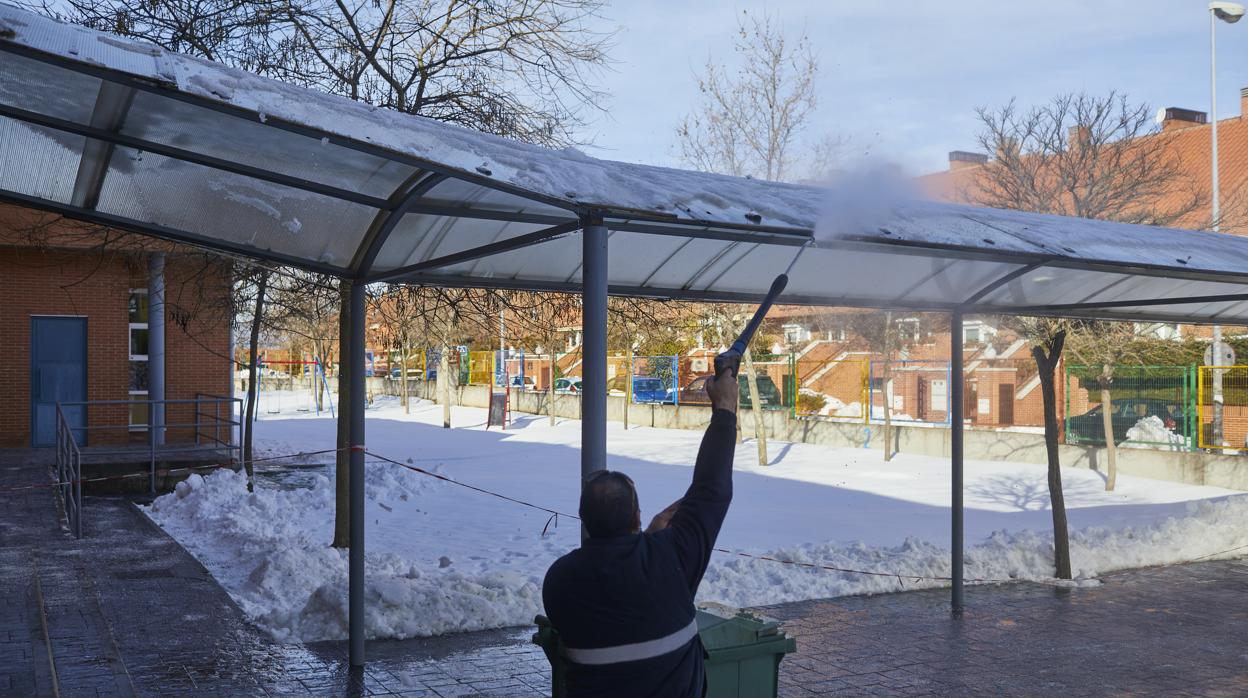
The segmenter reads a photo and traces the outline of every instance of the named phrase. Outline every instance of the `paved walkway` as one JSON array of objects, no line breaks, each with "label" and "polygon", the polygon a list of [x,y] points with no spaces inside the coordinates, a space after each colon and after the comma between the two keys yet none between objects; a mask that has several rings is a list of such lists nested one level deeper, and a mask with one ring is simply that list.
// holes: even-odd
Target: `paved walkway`
[{"label": "paved walkway", "polygon": [[[549,672],[543,654],[528,642],[530,629],[522,628],[433,638],[368,643],[368,670],[356,675],[346,670],[345,643],[277,645],[253,629],[204,568],[125,499],[86,498],[83,539],[77,542],[62,529],[51,489],[3,492],[5,487],[49,481],[45,471],[0,460],[0,696],[93,695],[301,695],[548,696]],[[1137,571],[1108,578],[1100,587],[1068,589],[1032,584],[968,588],[968,612],[960,619],[950,618],[945,590],[787,604],[758,610],[782,621],[800,649],[781,664],[781,695],[1210,696],[1248,694],[1248,561],[1225,561]]]}]

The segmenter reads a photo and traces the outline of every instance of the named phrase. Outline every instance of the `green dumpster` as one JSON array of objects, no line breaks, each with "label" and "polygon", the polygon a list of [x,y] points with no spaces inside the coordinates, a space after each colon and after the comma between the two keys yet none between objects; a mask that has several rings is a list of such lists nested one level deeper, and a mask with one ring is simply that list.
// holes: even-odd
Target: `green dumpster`
[{"label": "green dumpster", "polygon": [[[779,665],[785,654],[796,651],[796,641],[786,635],[775,621],[758,618],[748,613],[718,614],[698,609],[697,618],[700,637],[705,650],[705,666],[707,681],[707,698],[769,698],[777,695]],[[539,615],[535,620],[538,628],[532,640],[543,649],[552,667],[552,698],[565,698],[566,665],[562,655],[559,635],[545,616]]]}]

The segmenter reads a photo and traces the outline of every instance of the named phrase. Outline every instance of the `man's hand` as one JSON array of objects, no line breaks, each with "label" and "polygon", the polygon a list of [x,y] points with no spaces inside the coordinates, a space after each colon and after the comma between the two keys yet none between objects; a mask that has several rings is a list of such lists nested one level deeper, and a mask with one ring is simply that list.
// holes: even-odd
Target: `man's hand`
[{"label": "man's hand", "polygon": [[729,372],[725,372],[722,377],[716,376],[707,379],[706,388],[712,407],[716,409],[725,409],[735,413],[739,402],[739,390],[738,379]]},{"label": "man's hand", "polygon": [[645,531],[647,533],[653,533],[667,528],[673,516],[679,508],[682,500],[677,500],[670,505],[665,509],[654,517]]}]

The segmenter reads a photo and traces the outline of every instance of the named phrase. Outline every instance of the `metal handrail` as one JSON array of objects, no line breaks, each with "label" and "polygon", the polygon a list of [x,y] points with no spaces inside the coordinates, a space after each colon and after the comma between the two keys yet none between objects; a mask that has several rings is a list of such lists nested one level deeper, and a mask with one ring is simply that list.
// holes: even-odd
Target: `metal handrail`
[{"label": "metal handrail", "polygon": [[[62,407],[83,407],[87,418],[91,407],[146,405],[148,419],[144,429],[148,434],[149,489],[153,495],[156,491],[156,463],[158,453],[188,453],[201,450],[226,451],[234,460],[241,460],[241,439],[233,440],[233,428],[242,426],[241,416],[238,420],[233,418],[236,413],[241,413],[242,398],[221,397],[198,394],[192,399],[176,399],[156,400],[148,399],[98,400],[57,403],[58,429],[65,428],[73,445],[73,456],[69,455],[68,445],[63,456],[58,443],[58,477],[62,461],[74,463],[79,471],[71,478],[60,477],[61,482],[74,481],[80,493],[81,452],[73,438],[73,430],[81,430],[84,434],[97,431],[135,431],[127,420],[126,424],[84,424],[80,427],[69,428]],[[157,421],[157,410],[176,405],[194,405],[194,421],[185,423]],[[194,446],[183,446],[163,443],[168,432],[193,430]],[[93,448],[92,453],[96,455],[131,453],[131,449],[110,450]],[[212,416],[212,435],[205,433],[201,417],[206,419]],[[229,418],[221,418],[221,404],[230,404]],[[201,409],[208,404],[213,404],[215,412],[210,416]],[[81,502],[75,499],[76,515],[80,514]],[[202,439],[211,439],[210,445],[201,445]],[[225,439],[221,435],[222,427],[226,430]]]},{"label": "metal handrail", "polygon": [[75,538],[81,538],[82,533],[81,510],[82,506],[81,491],[81,453],[73,431],[64,415],[61,404],[57,403],[56,408],[56,465],[57,483],[56,490],[60,496],[68,525]]}]

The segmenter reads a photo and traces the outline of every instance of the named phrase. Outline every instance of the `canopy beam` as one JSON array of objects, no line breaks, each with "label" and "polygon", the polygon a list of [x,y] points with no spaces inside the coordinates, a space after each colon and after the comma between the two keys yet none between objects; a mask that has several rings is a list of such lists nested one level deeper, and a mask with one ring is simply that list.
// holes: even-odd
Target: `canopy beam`
[{"label": "canopy beam", "polygon": [[471,249],[446,255],[388,271],[380,272],[364,277],[368,283],[400,280],[406,277],[414,278],[420,272],[454,265],[542,243],[548,240],[566,235],[580,228],[581,222],[566,222],[530,233],[509,238]]},{"label": "canopy beam", "polygon": [[[387,208],[387,200],[357,192],[216,157],[123,134],[93,125],[86,125],[5,105],[0,103],[0,116],[80,136],[109,145],[133,148],[183,162],[198,165],[340,200],[380,209]],[[104,85],[113,84],[106,81]]]},{"label": "canopy beam", "polygon": [[964,418],[964,366],[963,343],[963,311],[959,309],[951,313],[950,336],[951,364],[949,393],[951,402],[950,407],[951,501],[951,609],[954,615],[960,615],[964,607],[964,504],[963,498],[964,480],[964,445],[963,440]]},{"label": "canopy beam", "polygon": [[448,178],[444,175],[435,173],[428,174],[421,171],[393,193],[387,201],[388,207],[378,213],[368,231],[363,238],[351,265],[357,276],[365,275],[370,271],[378,254],[393,231],[409,211],[418,204],[422,196],[435,186]]},{"label": "canopy beam", "polygon": [[607,374],[608,231],[601,219],[588,217],[582,220],[582,301],[582,423],[581,466],[582,486],[591,472],[606,469]]},{"label": "canopy beam", "polygon": [[349,291],[349,349],[347,353],[350,363],[348,371],[349,391],[349,443],[348,590],[349,660],[351,668],[363,667],[365,662],[365,617],[364,598],[365,576],[365,425],[366,392],[365,373],[367,361],[365,351],[365,284],[358,280],[351,283]]},{"label": "canopy beam", "polygon": [[[70,203],[75,206],[88,209],[95,208],[114,149],[112,142],[88,138],[84,143]],[[90,121],[91,126],[112,133],[118,133],[122,127],[135,94],[134,90],[104,80],[96,98]]]}]

